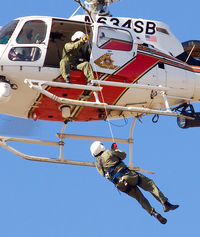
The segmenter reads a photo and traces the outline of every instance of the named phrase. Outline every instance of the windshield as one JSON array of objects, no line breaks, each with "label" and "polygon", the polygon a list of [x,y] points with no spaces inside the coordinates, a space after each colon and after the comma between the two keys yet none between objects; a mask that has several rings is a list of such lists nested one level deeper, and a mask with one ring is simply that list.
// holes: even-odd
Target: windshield
[{"label": "windshield", "polygon": [[0,44],[7,44],[7,43],[12,35],[17,25],[18,21],[16,20],[11,22],[5,26],[1,28],[0,33]]},{"label": "windshield", "polygon": [[38,44],[44,41],[46,36],[47,26],[45,22],[40,20],[33,20],[31,21],[27,21],[24,25],[18,36],[16,40],[18,44]]}]

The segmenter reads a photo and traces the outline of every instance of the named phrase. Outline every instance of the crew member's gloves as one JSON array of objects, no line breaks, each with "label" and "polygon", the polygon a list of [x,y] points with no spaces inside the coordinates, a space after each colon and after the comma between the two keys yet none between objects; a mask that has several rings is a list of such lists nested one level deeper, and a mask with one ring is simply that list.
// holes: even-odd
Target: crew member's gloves
[{"label": "crew member's gloves", "polygon": [[82,38],[81,39],[82,42],[86,42],[84,41],[89,40],[89,35],[88,34],[86,35]]},{"label": "crew member's gloves", "polygon": [[116,142],[115,144],[114,142],[111,146],[111,150],[112,150],[114,151],[118,149]]}]

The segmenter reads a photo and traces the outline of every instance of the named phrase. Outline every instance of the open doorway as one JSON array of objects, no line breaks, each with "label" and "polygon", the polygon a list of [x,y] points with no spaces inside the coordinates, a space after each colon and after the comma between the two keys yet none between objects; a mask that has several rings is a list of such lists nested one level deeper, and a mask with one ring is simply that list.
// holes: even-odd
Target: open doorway
[{"label": "open doorway", "polygon": [[[77,31],[81,31],[87,34],[88,34],[92,34],[91,33],[91,27],[89,23],[87,23],[75,21],[60,19],[55,19],[57,18],[53,19],[52,20],[52,24],[49,42],[46,56],[44,64],[44,67],[50,67],[59,68],[59,63],[62,57],[62,54],[63,48],[65,44],[66,43],[71,41],[71,36]],[[90,39],[91,38],[93,37],[90,35]]]}]

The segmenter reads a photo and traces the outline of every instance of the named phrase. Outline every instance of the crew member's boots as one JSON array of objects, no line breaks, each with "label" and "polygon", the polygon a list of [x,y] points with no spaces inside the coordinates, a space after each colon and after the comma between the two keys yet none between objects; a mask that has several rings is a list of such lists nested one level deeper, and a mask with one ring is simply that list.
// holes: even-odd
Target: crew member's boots
[{"label": "crew member's boots", "polygon": [[66,83],[71,83],[70,78],[71,80],[70,76],[66,76],[66,81],[65,79]]},{"label": "crew member's boots", "polygon": [[173,205],[167,201],[166,201],[163,206],[164,210],[164,212],[168,212],[168,211],[177,209],[179,206],[180,205]]},{"label": "crew member's boots", "polygon": [[162,215],[158,213],[154,210],[153,209],[152,215],[162,224],[166,224],[167,223],[167,219],[161,216]]},{"label": "crew member's boots", "polygon": [[83,95],[84,96],[89,96],[91,92],[91,90],[84,90]]},{"label": "crew member's boots", "polygon": [[[89,96],[91,92],[91,90],[86,90],[83,92],[83,96]],[[97,86],[97,84],[95,83],[90,82],[92,81],[88,81],[86,84],[89,86]]]},{"label": "crew member's boots", "polygon": [[[89,81],[88,80],[87,85],[92,86],[98,86],[98,83],[97,82],[93,82]],[[94,80],[93,79],[93,81],[94,81]]]}]

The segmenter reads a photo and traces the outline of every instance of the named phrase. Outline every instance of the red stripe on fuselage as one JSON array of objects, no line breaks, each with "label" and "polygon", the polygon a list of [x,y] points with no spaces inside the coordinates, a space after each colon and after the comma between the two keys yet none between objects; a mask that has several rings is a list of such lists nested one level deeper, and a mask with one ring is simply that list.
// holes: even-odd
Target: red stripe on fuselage
[{"label": "red stripe on fuselage", "polygon": [[[179,67],[183,69],[199,72],[199,68],[195,68],[188,65],[180,65],[180,61],[172,57],[168,56],[156,51],[152,53],[152,55],[149,54],[150,50],[139,47],[143,50],[138,51],[136,58],[132,59],[119,69],[113,74],[108,76],[103,80],[110,81],[130,83],[134,83],[142,77],[146,73],[150,70],[160,61],[172,66]],[[53,100],[45,96],[41,96],[36,102],[37,108],[33,108],[30,113],[30,117],[33,117],[33,114],[36,113],[37,117],[42,120],[63,121],[59,108],[60,104]],[[76,121],[81,121],[102,120],[105,114],[105,111],[87,107],[73,107],[72,112],[78,109],[74,114],[72,119]],[[117,102],[126,91],[129,88],[119,87],[103,86],[102,93],[98,93],[100,101],[109,104],[116,104]],[[73,89],[49,88],[49,91],[54,94],[61,97],[65,97],[78,100],[80,94],[84,91]],[[72,71],[72,83],[79,84],[85,84],[85,78],[82,72],[78,71]],[[95,101],[93,94],[91,92],[91,96],[87,101]],[[161,58],[158,56],[164,56]]]},{"label": "red stripe on fuselage", "polygon": [[[109,81],[121,82],[130,83],[134,83],[159,62],[159,59],[147,55],[139,54],[138,54],[136,58],[130,61],[120,69],[114,74],[109,76],[104,80]],[[125,92],[128,88],[120,87],[103,86],[102,93],[99,93],[99,98],[101,102],[104,102],[111,105],[116,103],[119,99]],[[97,109],[86,107],[82,107],[79,111],[76,116],[76,120],[81,121],[85,121],[96,120],[100,119],[99,116],[103,113]],[[94,101],[94,97],[93,96],[87,101]],[[103,94],[103,98],[102,97]]]}]

